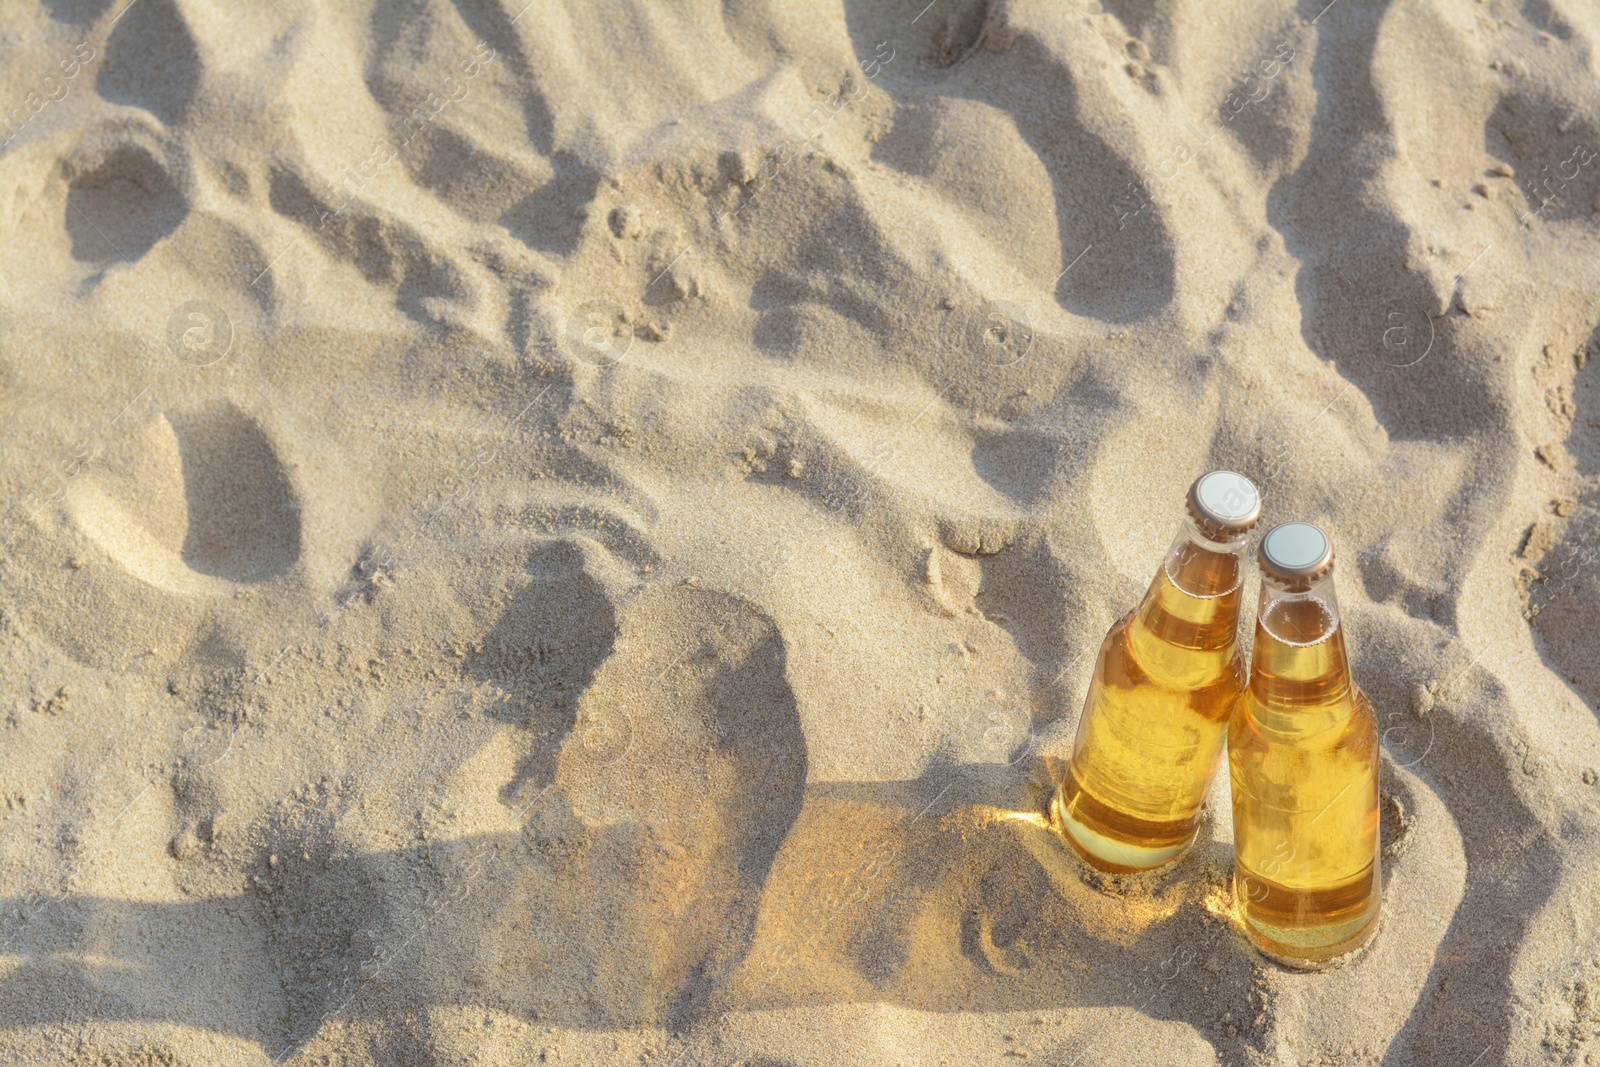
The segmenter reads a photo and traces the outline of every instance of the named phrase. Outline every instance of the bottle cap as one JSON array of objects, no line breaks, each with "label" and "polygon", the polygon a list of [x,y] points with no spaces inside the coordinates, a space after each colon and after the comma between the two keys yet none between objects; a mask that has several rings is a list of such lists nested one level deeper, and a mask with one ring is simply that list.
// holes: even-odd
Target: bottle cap
[{"label": "bottle cap", "polygon": [[1203,475],[1192,484],[1188,494],[1188,509],[1191,516],[1207,535],[1232,537],[1250,530],[1259,520],[1262,508],[1260,494],[1249,479],[1232,471],[1220,470]]},{"label": "bottle cap", "polygon": [[1334,561],[1334,551],[1331,539],[1318,527],[1310,523],[1296,521],[1275,525],[1261,541],[1258,553],[1261,570],[1267,576],[1281,581],[1301,583],[1319,578],[1330,570]]}]

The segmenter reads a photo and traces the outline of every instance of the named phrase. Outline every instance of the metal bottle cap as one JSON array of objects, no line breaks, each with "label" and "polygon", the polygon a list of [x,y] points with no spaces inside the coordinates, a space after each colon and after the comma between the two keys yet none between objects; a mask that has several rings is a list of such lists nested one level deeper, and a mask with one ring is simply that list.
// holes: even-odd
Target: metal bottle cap
[{"label": "metal bottle cap", "polygon": [[1259,520],[1262,508],[1260,494],[1249,479],[1232,471],[1220,470],[1203,475],[1192,484],[1188,494],[1188,511],[1205,533],[1224,537],[1231,537],[1249,531]]},{"label": "metal bottle cap", "polygon": [[1324,531],[1310,523],[1296,521],[1280,524],[1272,528],[1261,541],[1258,553],[1261,569],[1265,575],[1286,582],[1308,582],[1324,575],[1331,569],[1334,561],[1334,550],[1332,541]]}]

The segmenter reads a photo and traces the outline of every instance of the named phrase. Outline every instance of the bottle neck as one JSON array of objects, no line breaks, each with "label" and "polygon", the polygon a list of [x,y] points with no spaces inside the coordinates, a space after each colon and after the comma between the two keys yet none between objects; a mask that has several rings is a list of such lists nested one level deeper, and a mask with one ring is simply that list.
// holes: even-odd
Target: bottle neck
[{"label": "bottle neck", "polygon": [[1285,582],[1263,573],[1261,579],[1257,616],[1259,626],[1268,636],[1285,645],[1297,647],[1310,647],[1338,638],[1341,644],[1340,615],[1331,569],[1313,581]]},{"label": "bottle neck", "polygon": [[1193,597],[1208,599],[1238,593],[1244,571],[1243,558],[1248,542],[1248,534],[1240,534],[1228,539],[1216,539],[1201,530],[1191,517],[1185,517],[1162,565],[1165,576],[1179,591]]},{"label": "bottle neck", "polygon": [[1250,687],[1255,699],[1255,714],[1263,727],[1288,735],[1307,735],[1343,727],[1353,712],[1351,674],[1331,570],[1316,580],[1287,583],[1262,574]]},{"label": "bottle neck", "polygon": [[1200,530],[1192,520],[1186,517],[1135,616],[1132,638],[1146,671],[1163,683],[1187,689],[1207,684],[1228,670],[1236,648],[1243,557],[1247,540],[1246,534],[1227,540],[1214,539]]}]

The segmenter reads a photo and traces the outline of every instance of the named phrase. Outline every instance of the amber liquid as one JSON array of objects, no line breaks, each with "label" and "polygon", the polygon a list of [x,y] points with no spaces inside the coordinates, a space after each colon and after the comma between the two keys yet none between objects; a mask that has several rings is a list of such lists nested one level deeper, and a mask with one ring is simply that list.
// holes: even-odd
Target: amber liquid
[{"label": "amber liquid", "polygon": [[1162,567],[1141,605],[1112,628],[1101,646],[1066,775],[1052,803],[1051,819],[1058,832],[1094,867],[1117,873],[1147,870],[1173,860],[1192,841],[1210,782],[1219,765],[1229,717],[1242,686],[1242,665],[1238,658],[1239,560],[1232,554],[1185,546]]},{"label": "amber liquid", "polygon": [[1321,600],[1274,600],[1257,623],[1251,682],[1239,699],[1228,733],[1235,834],[1235,896],[1249,937],[1259,949],[1287,963],[1313,966],[1361,948],[1376,928],[1381,898],[1377,733],[1375,717],[1367,698],[1351,680],[1343,633]]}]

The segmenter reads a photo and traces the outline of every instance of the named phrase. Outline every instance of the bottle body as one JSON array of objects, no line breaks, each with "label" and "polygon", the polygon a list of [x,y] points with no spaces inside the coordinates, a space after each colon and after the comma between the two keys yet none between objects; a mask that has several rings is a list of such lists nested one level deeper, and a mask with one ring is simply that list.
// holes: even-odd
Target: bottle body
[{"label": "bottle body", "polygon": [[1229,729],[1229,754],[1235,836],[1235,897],[1248,935],[1258,949],[1290,965],[1315,966],[1361,948],[1376,930],[1381,901],[1377,726],[1372,707],[1351,676],[1330,573],[1303,589],[1287,589],[1263,575],[1250,682],[1238,700]]},{"label": "bottle body", "polygon": [[1152,869],[1175,859],[1193,839],[1209,785],[1219,765],[1230,716],[1242,687],[1243,673],[1237,640],[1243,536],[1229,540],[1210,539],[1188,520],[1141,604],[1112,627],[1100,648],[1068,767],[1052,804],[1051,821],[1057,830],[1092,866],[1117,874]]}]

